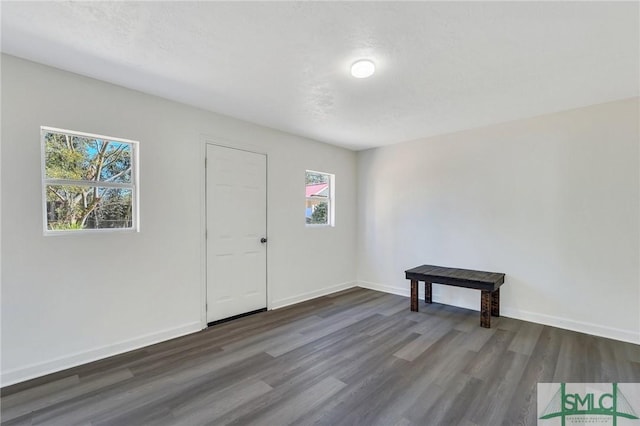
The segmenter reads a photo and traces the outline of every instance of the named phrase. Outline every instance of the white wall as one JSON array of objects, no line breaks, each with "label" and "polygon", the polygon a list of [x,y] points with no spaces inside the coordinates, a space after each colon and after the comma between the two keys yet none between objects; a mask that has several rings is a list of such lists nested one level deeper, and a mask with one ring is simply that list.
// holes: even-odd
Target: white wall
[{"label": "white wall", "polygon": [[[404,270],[422,264],[429,264],[504,272],[507,278],[501,292],[501,311],[503,315],[640,343],[640,268],[639,99],[635,98],[371,150],[358,153],[358,278],[362,286],[408,295],[409,282],[404,279]],[[436,301],[479,310],[479,292],[434,285],[434,297]]]},{"label": "white wall", "polygon": [[[2,57],[2,386],[199,329],[202,325],[203,253],[203,139],[268,153],[268,277],[270,306],[277,307],[354,285],[356,229],[356,153],[319,143],[12,57]],[[44,237],[42,227],[39,126],[43,125],[132,139],[140,141],[141,208],[141,232]],[[306,229],[304,223],[304,169],[325,171],[337,175],[336,228]]]},{"label": "white wall", "polygon": [[[502,312],[506,315],[640,343],[640,211],[638,99],[616,102],[357,153],[344,150],[4,55],[2,59],[1,204],[2,244],[2,386],[200,329],[202,325],[203,143],[205,139],[269,154],[268,206],[268,273],[270,306],[277,307],[354,285],[357,254],[359,285],[408,295],[403,270],[424,263],[429,263],[506,272],[507,281],[502,291]],[[141,233],[46,237],[42,236],[39,127],[45,125],[138,140],[141,148]],[[305,168],[337,174],[336,228],[305,229],[303,182]],[[477,309],[479,295],[471,290],[434,286],[434,300]]]}]

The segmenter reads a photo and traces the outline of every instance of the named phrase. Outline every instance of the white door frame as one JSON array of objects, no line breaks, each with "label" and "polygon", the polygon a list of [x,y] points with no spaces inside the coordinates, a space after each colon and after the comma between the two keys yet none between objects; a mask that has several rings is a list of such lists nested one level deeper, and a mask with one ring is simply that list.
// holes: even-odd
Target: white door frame
[{"label": "white door frame", "polygon": [[[200,225],[201,269],[201,297],[200,310],[201,328],[204,329],[208,327],[206,310],[207,306],[207,241],[206,237],[207,221],[206,200],[207,202],[206,171],[207,145],[211,145],[265,155],[266,167],[267,172],[266,181],[266,235],[268,239],[269,219],[269,190],[268,186],[269,158],[268,153],[259,147],[215,136],[201,135],[200,161],[201,179],[201,221]],[[271,293],[269,287],[269,262],[268,247],[267,245],[266,262],[266,269],[265,273],[267,300],[266,299],[267,310],[271,310],[272,306]]]}]

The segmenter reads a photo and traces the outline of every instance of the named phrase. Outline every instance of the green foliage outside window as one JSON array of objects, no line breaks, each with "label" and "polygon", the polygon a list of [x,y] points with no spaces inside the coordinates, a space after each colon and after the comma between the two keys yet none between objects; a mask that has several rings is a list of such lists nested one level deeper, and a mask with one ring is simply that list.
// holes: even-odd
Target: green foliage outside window
[{"label": "green foliage outside window", "polygon": [[47,131],[43,133],[45,153],[45,181],[47,220],[47,230],[70,230],[116,228],[131,228],[133,224],[133,144],[105,139],[87,137],[51,131]]},{"label": "green foliage outside window", "polygon": [[311,216],[310,224],[327,224],[327,203],[319,203],[315,208]]},{"label": "green foliage outside window", "polygon": [[326,173],[306,171],[306,209],[305,220],[308,225],[324,225],[331,224],[330,214],[329,209],[332,202],[331,187],[331,183],[332,175]]}]

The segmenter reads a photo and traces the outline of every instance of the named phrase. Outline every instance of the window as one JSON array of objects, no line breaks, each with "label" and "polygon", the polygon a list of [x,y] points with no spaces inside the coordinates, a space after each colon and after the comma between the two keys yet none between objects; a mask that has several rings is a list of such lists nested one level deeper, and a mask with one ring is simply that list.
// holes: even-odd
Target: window
[{"label": "window", "polygon": [[137,142],[127,140],[45,127],[41,127],[44,225],[45,234],[117,230],[138,230],[138,193]]},{"label": "window", "polygon": [[319,225],[327,225],[334,226],[334,182],[335,176],[331,174],[312,171],[306,171],[306,206],[305,214],[306,224],[310,226]]}]

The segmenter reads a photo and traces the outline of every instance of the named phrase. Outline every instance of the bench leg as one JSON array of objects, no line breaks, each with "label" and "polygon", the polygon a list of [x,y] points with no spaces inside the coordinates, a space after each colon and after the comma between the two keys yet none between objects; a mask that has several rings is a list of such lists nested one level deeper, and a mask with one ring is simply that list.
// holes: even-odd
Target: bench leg
[{"label": "bench leg", "polygon": [[411,280],[411,311],[418,312],[418,281],[416,280]]},{"label": "bench leg", "polygon": [[488,291],[481,291],[481,302],[480,323],[481,327],[490,328],[491,314],[490,316],[491,310],[492,292]]},{"label": "bench leg", "polygon": [[492,292],[491,295],[491,315],[497,317],[501,316],[500,315],[500,290],[499,288]]},{"label": "bench leg", "polygon": [[432,302],[432,283],[430,282],[426,282],[426,280],[424,284],[425,294],[425,303],[431,304]]}]

